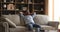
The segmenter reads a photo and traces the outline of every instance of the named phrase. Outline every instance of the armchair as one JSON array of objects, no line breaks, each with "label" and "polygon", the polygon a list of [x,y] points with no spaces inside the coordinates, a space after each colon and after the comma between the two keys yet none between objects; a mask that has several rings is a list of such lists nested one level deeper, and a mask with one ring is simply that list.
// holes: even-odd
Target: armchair
[{"label": "armchair", "polygon": [[[7,32],[27,32],[28,31],[26,27],[24,26],[25,22],[24,24],[24,19],[20,17],[18,16],[20,15],[1,15],[4,17],[0,18],[4,20],[0,20],[3,24],[4,22],[4,25],[2,25],[0,22],[0,25],[5,26],[4,27]],[[41,26],[41,30],[57,30],[59,22],[55,21],[51,21],[47,20],[49,19],[47,15],[36,15],[36,17],[34,19],[35,23]],[[7,18],[11,20],[12,22],[16,24],[16,27],[10,27],[8,22],[5,21],[8,21],[4,18]],[[0,26],[0,27],[1,27],[2,26]]]}]

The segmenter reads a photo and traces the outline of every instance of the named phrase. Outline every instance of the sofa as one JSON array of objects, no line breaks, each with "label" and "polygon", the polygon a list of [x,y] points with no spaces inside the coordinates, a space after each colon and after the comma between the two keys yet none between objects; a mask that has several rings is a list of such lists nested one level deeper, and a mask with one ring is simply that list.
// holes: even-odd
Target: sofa
[{"label": "sofa", "polygon": [[[25,27],[25,23],[23,18],[21,16],[17,15],[2,15],[0,18],[0,32],[29,32],[27,28]],[[41,30],[48,30],[46,31],[53,30],[57,30],[58,28],[59,22],[57,21],[49,21],[49,17],[46,15],[41,15],[39,14],[35,16],[34,19],[35,23],[41,26]],[[14,26],[10,23],[9,23],[10,20],[13,24],[14,22]],[[34,29],[33,32],[35,31]],[[2,28],[1,29],[1,27],[2,27]],[[32,32],[32,31],[31,30],[31,32]]]}]

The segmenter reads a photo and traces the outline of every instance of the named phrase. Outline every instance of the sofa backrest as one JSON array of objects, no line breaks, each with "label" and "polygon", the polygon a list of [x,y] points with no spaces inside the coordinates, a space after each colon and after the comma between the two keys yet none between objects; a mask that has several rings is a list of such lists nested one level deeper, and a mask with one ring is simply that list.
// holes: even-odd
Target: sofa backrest
[{"label": "sofa backrest", "polygon": [[47,15],[42,15],[38,14],[40,15],[36,15],[34,19],[35,23],[39,25],[43,25],[47,24],[49,19]]},{"label": "sofa backrest", "polygon": [[17,25],[24,25],[23,19],[18,15],[2,15],[5,17],[9,19],[14,23]]},{"label": "sofa backrest", "polygon": [[[5,17],[9,19],[17,25],[24,25],[25,23],[24,24],[24,19],[22,18],[18,15],[2,15]],[[47,15],[36,15],[34,18],[35,23],[41,25],[41,24],[44,25],[48,23],[48,19],[49,19]]]}]

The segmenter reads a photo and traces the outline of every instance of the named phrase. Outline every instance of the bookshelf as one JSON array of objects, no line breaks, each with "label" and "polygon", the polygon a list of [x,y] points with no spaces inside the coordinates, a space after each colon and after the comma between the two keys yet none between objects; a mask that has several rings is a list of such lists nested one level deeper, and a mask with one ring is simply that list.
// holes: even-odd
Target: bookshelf
[{"label": "bookshelf", "polygon": [[3,14],[18,14],[18,12],[22,11],[27,8],[30,10],[28,11],[34,11],[38,14],[45,14],[47,12],[45,11],[46,5],[45,6],[46,2],[45,4],[46,0],[0,0],[0,12],[1,16]]}]

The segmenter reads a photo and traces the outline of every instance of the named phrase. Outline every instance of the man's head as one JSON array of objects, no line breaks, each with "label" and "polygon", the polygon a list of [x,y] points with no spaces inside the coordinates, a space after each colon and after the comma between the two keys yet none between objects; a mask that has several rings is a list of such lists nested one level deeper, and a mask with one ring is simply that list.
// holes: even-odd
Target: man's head
[{"label": "man's head", "polygon": [[30,13],[28,9],[27,11],[22,12],[25,14],[23,15],[30,15]]},{"label": "man's head", "polygon": [[22,12],[24,13],[22,14],[26,15],[30,15],[34,13],[34,11],[29,11],[29,9],[26,10]]}]

